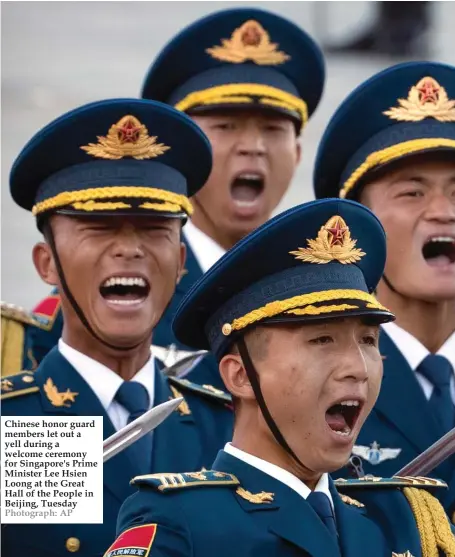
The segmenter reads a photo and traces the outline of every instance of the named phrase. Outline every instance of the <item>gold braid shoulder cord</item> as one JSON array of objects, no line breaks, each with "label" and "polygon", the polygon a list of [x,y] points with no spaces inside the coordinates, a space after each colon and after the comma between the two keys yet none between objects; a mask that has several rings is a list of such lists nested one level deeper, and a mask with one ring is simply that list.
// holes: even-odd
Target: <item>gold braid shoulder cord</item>
[{"label": "gold braid shoulder cord", "polygon": [[416,520],[417,526],[420,536],[422,551],[422,557],[439,557],[438,549],[441,549],[447,557],[455,557],[455,537],[451,530],[449,521],[439,501],[426,491],[414,488],[404,488],[403,491],[410,505]]}]

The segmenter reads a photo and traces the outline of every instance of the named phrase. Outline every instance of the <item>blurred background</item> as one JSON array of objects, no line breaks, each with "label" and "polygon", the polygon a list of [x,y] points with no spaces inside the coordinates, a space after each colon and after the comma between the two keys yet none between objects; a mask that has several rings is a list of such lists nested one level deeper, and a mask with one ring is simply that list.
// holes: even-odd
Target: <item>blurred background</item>
[{"label": "blurred background", "polygon": [[184,26],[211,12],[233,6],[259,6],[286,16],[309,32],[324,49],[327,57],[327,82],[322,102],[303,133],[303,160],[291,188],[278,210],[312,199],[311,172],[317,146],[325,126],[338,105],[351,90],[367,77],[392,64],[411,59],[428,59],[455,64],[455,2],[322,2],[301,1],[287,2],[200,2],[196,1],[136,2],[1,2],[2,112],[1,147],[2,151],[1,238],[1,299],[31,309],[50,289],[37,277],[31,258],[32,246],[40,237],[31,214],[16,207],[10,198],[8,180],[10,168],[19,151],[36,131],[63,113],[85,103],[106,98],[138,95],[147,68],[163,45]]}]

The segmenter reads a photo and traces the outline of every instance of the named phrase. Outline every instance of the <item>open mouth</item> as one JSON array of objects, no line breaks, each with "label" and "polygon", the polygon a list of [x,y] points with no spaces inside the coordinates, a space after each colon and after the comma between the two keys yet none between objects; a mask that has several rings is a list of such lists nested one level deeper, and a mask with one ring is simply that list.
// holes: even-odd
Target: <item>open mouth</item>
[{"label": "open mouth", "polygon": [[254,205],[264,190],[265,186],[265,180],[263,175],[259,173],[246,172],[238,175],[231,183],[231,196],[235,203],[240,207],[250,207]]},{"label": "open mouth", "polygon": [[337,434],[345,437],[349,436],[354,428],[360,413],[363,404],[360,400],[353,399],[349,400],[344,400],[329,407],[325,416],[328,426]]},{"label": "open mouth", "polygon": [[146,299],[150,291],[150,286],[147,280],[139,276],[134,277],[116,276],[112,276],[103,282],[99,289],[101,296],[107,301],[112,304],[123,305],[132,305],[140,303]]},{"label": "open mouth", "polygon": [[422,254],[424,258],[429,265],[439,267],[449,265],[455,263],[455,236],[436,236],[429,239],[424,245],[422,250]]}]

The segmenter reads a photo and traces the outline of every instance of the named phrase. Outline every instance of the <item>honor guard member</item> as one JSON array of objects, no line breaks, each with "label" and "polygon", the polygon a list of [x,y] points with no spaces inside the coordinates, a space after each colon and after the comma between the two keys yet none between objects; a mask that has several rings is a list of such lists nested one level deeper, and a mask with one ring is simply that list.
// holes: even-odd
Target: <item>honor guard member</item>
[{"label": "honor guard member", "polygon": [[[354,202],[334,199],[304,204],[275,217],[236,245],[195,284],[179,307],[173,326],[178,339],[193,348],[211,349],[219,361],[220,373],[233,398],[236,418],[233,438],[218,455],[211,470],[194,473],[145,475],[132,480],[139,491],[125,502],[119,514],[118,537],[104,556],[130,555],[139,550],[141,556],[227,556],[236,555],[338,557],[377,557],[407,555],[422,557],[421,542],[434,552],[430,555],[454,555],[455,543],[448,520],[438,501],[425,489],[427,480],[395,479],[365,482],[356,490],[349,481],[341,482],[342,496],[328,474],[346,464],[357,436],[379,393],[383,366],[378,347],[379,324],[393,319],[393,315],[374,298],[373,292],[383,272],[386,255],[385,234],[378,220],[368,209]],[[442,489],[445,483],[434,481],[434,489]],[[438,520],[437,541],[432,520]],[[354,490],[369,503],[357,500]],[[418,512],[426,513],[423,521]]]},{"label": "honor guard member", "polygon": [[144,473],[181,469],[182,464],[196,470],[213,462],[222,441],[233,434],[224,431],[227,398],[189,383],[176,384],[159,371],[149,352],[153,330],[170,300],[184,264],[185,248],[181,241],[181,225],[193,210],[189,198],[205,183],[211,167],[211,149],[207,138],[190,118],[166,105],[145,100],[115,99],[86,105],[62,116],[37,133],[20,153],[11,171],[10,184],[13,198],[20,207],[32,212],[44,237],[33,249],[34,266],[44,281],[59,288],[64,321],[62,337],[35,371],[2,378],[2,414],[8,416],[102,416],[105,439],[153,406],[181,395],[185,400],[160,427],[108,461],[104,466],[104,524],[76,524],[8,525],[2,533],[2,554],[6,556],[61,557],[72,552],[85,557],[100,555],[114,538],[116,518],[121,504],[134,489],[129,485],[130,478],[140,470]]},{"label": "honor guard member", "polygon": [[[388,252],[385,273],[377,289],[378,299],[396,314],[397,322],[383,325],[379,348],[384,359],[384,380],[379,398],[359,436],[352,455],[360,459],[364,473],[387,476],[396,472],[455,426],[455,115],[455,67],[436,63],[416,62],[394,66],[376,75],[358,87],[339,107],[330,122],[320,144],[314,173],[315,189],[317,198],[338,196],[357,200],[366,205],[378,216],[385,228],[388,241]],[[450,492],[442,492],[446,509],[455,523],[455,456],[434,469],[435,476],[449,483]]]},{"label": "honor guard member", "polygon": [[[175,344],[178,349],[188,350],[173,336],[171,323],[177,307],[192,284],[241,238],[268,220],[288,189],[300,158],[300,136],[321,98],[325,77],[323,54],[311,37],[295,24],[278,15],[255,8],[236,8],[217,12],[195,22],[175,36],[160,52],[147,73],[141,92],[142,97],[167,103],[188,114],[204,131],[213,146],[213,169],[204,187],[193,198],[194,213],[184,229],[183,238],[187,248],[186,272],[177,286],[173,300],[155,331],[153,343],[165,347]],[[191,380],[201,384],[209,384],[224,390],[215,359],[209,355],[191,373]],[[50,299],[43,301],[35,310],[53,316],[58,299],[54,292]],[[37,351],[41,351],[43,345],[56,343],[46,332],[38,341]],[[57,314],[55,328],[62,329]]]}]

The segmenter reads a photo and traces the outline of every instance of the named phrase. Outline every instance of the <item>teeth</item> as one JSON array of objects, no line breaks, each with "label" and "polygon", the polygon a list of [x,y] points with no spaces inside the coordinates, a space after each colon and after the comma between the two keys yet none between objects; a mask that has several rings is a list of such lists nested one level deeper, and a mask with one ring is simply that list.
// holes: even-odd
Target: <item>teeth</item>
[{"label": "teeth", "polygon": [[141,298],[142,299],[130,300],[122,300],[124,299],[116,300],[109,300],[108,302],[109,304],[124,305],[132,305],[136,304],[141,303],[143,299]]},{"label": "teeth", "polygon": [[333,430],[335,433],[341,436],[348,436],[351,432],[351,428],[350,428],[347,426],[346,426],[342,429],[344,430],[337,431]]},{"label": "teeth", "polygon": [[249,180],[261,180],[262,178],[262,176],[258,174],[250,173],[243,173],[245,174],[241,174],[237,177],[240,179]]},{"label": "teeth", "polygon": [[147,285],[144,279],[139,277],[111,277],[104,282],[102,286],[105,287],[110,287],[115,285],[132,286],[134,285],[142,287],[146,287]]},{"label": "teeth", "polygon": [[455,242],[455,239],[449,236],[441,236],[437,237],[431,238],[430,242],[447,242],[451,243]]},{"label": "teeth", "polygon": [[342,401],[340,404],[344,406],[359,406],[359,401],[355,400],[345,400],[347,401]]}]

